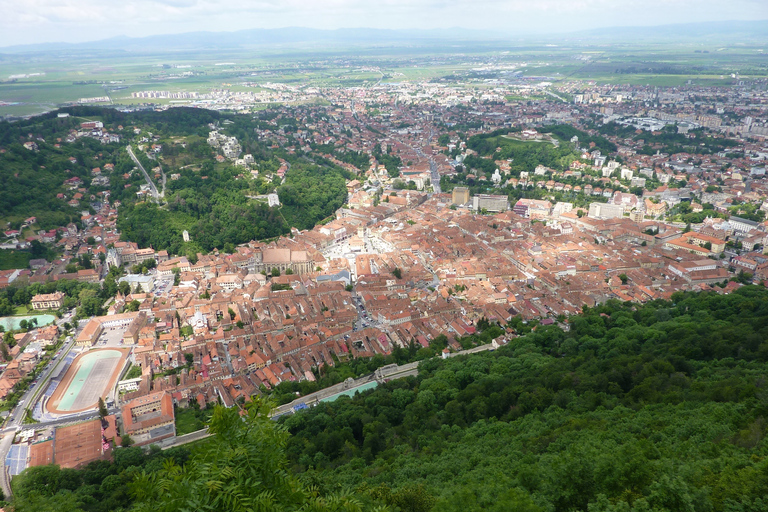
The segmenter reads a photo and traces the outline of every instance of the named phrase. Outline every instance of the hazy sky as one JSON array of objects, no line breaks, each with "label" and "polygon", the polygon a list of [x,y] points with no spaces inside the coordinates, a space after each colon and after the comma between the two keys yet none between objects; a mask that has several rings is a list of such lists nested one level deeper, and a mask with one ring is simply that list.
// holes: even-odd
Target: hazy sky
[{"label": "hazy sky", "polygon": [[219,31],[297,26],[329,29],[351,27],[394,28],[438,28],[461,27],[518,33],[562,32],[611,26],[648,25],[706,21],[768,19],[768,0],[400,0],[0,0],[0,46],[49,42],[83,42],[124,35],[133,37],[204,30]]}]

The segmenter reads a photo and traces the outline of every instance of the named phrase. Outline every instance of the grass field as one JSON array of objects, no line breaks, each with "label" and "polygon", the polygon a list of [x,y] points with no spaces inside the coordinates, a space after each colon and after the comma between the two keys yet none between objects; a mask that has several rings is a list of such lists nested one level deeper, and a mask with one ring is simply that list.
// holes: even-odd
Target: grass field
[{"label": "grass field", "polygon": [[0,250],[0,270],[19,269],[29,268],[29,262],[32,257],[31,253],[15,250],[5,250]]}]

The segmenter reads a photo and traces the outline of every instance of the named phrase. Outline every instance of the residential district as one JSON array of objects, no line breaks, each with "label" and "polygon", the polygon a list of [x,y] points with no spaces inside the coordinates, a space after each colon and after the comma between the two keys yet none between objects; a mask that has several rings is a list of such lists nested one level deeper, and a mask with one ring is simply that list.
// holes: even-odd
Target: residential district
[{"label": "residential district", "polygon": [[[764,283],[768,276],[767,240],[768,182],[765,173],[768,144],[766,81],[749,81],[726,88],[573,85],[559,89],[536,83],[522,85],[488,84],[484,89],[429,83],[304,91],[328,99],[332,106],[275,106],[270,129],[257,130],[260,138],[289,151],[313,151],[322,144],[326,156],[358,177],[347,181],[348,201],[326,223],[267,242],[256,241],[194,257],[176,255],[122,239],[115,225],[120,211],[107,192],[95,196],[80,179],[67,182],[61,200],[98,206],[95,215],[85,212],[80,222],[22,238],[18,229],[5,231],[5,247],[22,247],[35,241],[57,245],[65,255],[57,261],[33,260],[28,268],[0,272],[0,287],[68,279],[99,283],[113,266],[130,270],[118,280],[127,283],[105,304],[106,315],[83,320],[65,336],[66,299],[61,292],[31,297],[32,309],[65,312],[58,324],[16,331],[0,377],[0,398],[6,398],[37,365],[49,345],[65,342],[7,420],[3,446],[7,473],[14,476],[26,466],[52,463],[71,468],[107,456],[127,436],[139,445],[176,443],[175,413],[181,409],[216,403],[233,406],[286,381],[318,380],[323,368],[412,346],[425,347],[441,334],[447,337],[446,357],[467,348],[462,343],[484,320],[507,328],[492,344],[503,344],[517,334],[512,320],[568,327],[568,316],[611,299],[642,302],[669,298],[681,290],[710,290],[726,294],[748,282]],[[244,180],[265,174],[223,126],[211,125],[208,142],[220,159],[249,170]],[[523,171],[516,156],[505,154],[506,142],[571,148],[574,156],[556,166],[538,163]],[[145,151],[162,154],[163,149],[138,128],[125,127]],[[71,139],[111,137],[94,123],[70,134]],[[272,86],[256,102],[297,93],[290,88]],[[73,258],[90,258],[93,268],[67,272],[65,264]],[[366,153],[366,170],[343,160],[350,151]],[[551,126],[577,127],[578,135],[556,138]],[[266,176],[279,181],[289,169],[285,165]],[[297,131],[286,130],[281,118],[299,121]],[[110,162],[92,175],[109,179]],[[280,197],[272,193],[268,205],[279,209]],[[543,94],[547,99],[526,100],[528,94]],[[394,166],[377,154],[400,159]],[[97,417],[100,398],[107,410]],[[484,151],[482,141],[491,139],[493,146]],[[28,150],[45,142],[29,140]]]}]

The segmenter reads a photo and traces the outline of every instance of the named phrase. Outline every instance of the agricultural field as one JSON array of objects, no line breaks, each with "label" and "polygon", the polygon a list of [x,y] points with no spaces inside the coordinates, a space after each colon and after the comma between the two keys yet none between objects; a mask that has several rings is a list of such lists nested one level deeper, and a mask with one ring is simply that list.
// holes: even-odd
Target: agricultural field
[{"label": "agricultural field", "polygon": [[[281,83],[293,86],[330,87],[369,87],[379,84],[434,81],[470,86],[487,85],[488,80],[501,80],[510,84],[533,78],[559,84],[586,81],[602,84],[624,84],[668,87],[688,85],[729,86],[737,82],[736,76],[745,78],[768,76],[768,55],[760,45],[674,44],[601,45],[565,41],[566,45],[465,43],[440,46],[333,46],[309,49],[296,45],[259,51],[227,50],[127,53],[114,51],[0,55],[3,71],[0,77],[0,118],[33,115],[87,98],[108,97],[101,105],[137,105],[146,103],[146,99],[130,97],[133,92],[152,90],[207,93],[214,89],[227,89],[233,92],[264,92],[264,88],[243,86],[244,82],[259,83]],[[184,100],[155,99],[152,103],[159,105],[186,104]],[[512,96],[511,101],[550,99]]]}]

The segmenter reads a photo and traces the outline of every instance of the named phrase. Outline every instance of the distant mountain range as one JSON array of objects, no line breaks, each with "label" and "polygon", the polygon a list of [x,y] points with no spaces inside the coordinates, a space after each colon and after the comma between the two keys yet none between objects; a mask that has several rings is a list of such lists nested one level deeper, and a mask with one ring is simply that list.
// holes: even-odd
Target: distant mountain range
[{"label": "distant mountain range", "polygon": [[451,41],[456,43],[521,42],[551,42],[564,41],[602,42],[695,41],[715,40],[752,42],[768,40],[768,20],[753,21],[728,21],[640,27],[616,27],[547,35],[508,33],[458,28],[414,30],[398,30],[355,28],[328,30],[294,27],[271,29],[253,29],[230,32],[194,32],[133,38],[123,36],[97,41],[82,43],[50,43],[12,46],[0,48],[0,53],[49,52],[87,50],[157,51],[245,49],[254,47],[299,46],[317,43],[345,45],[400,45],[409,44],[426,45]]}]

